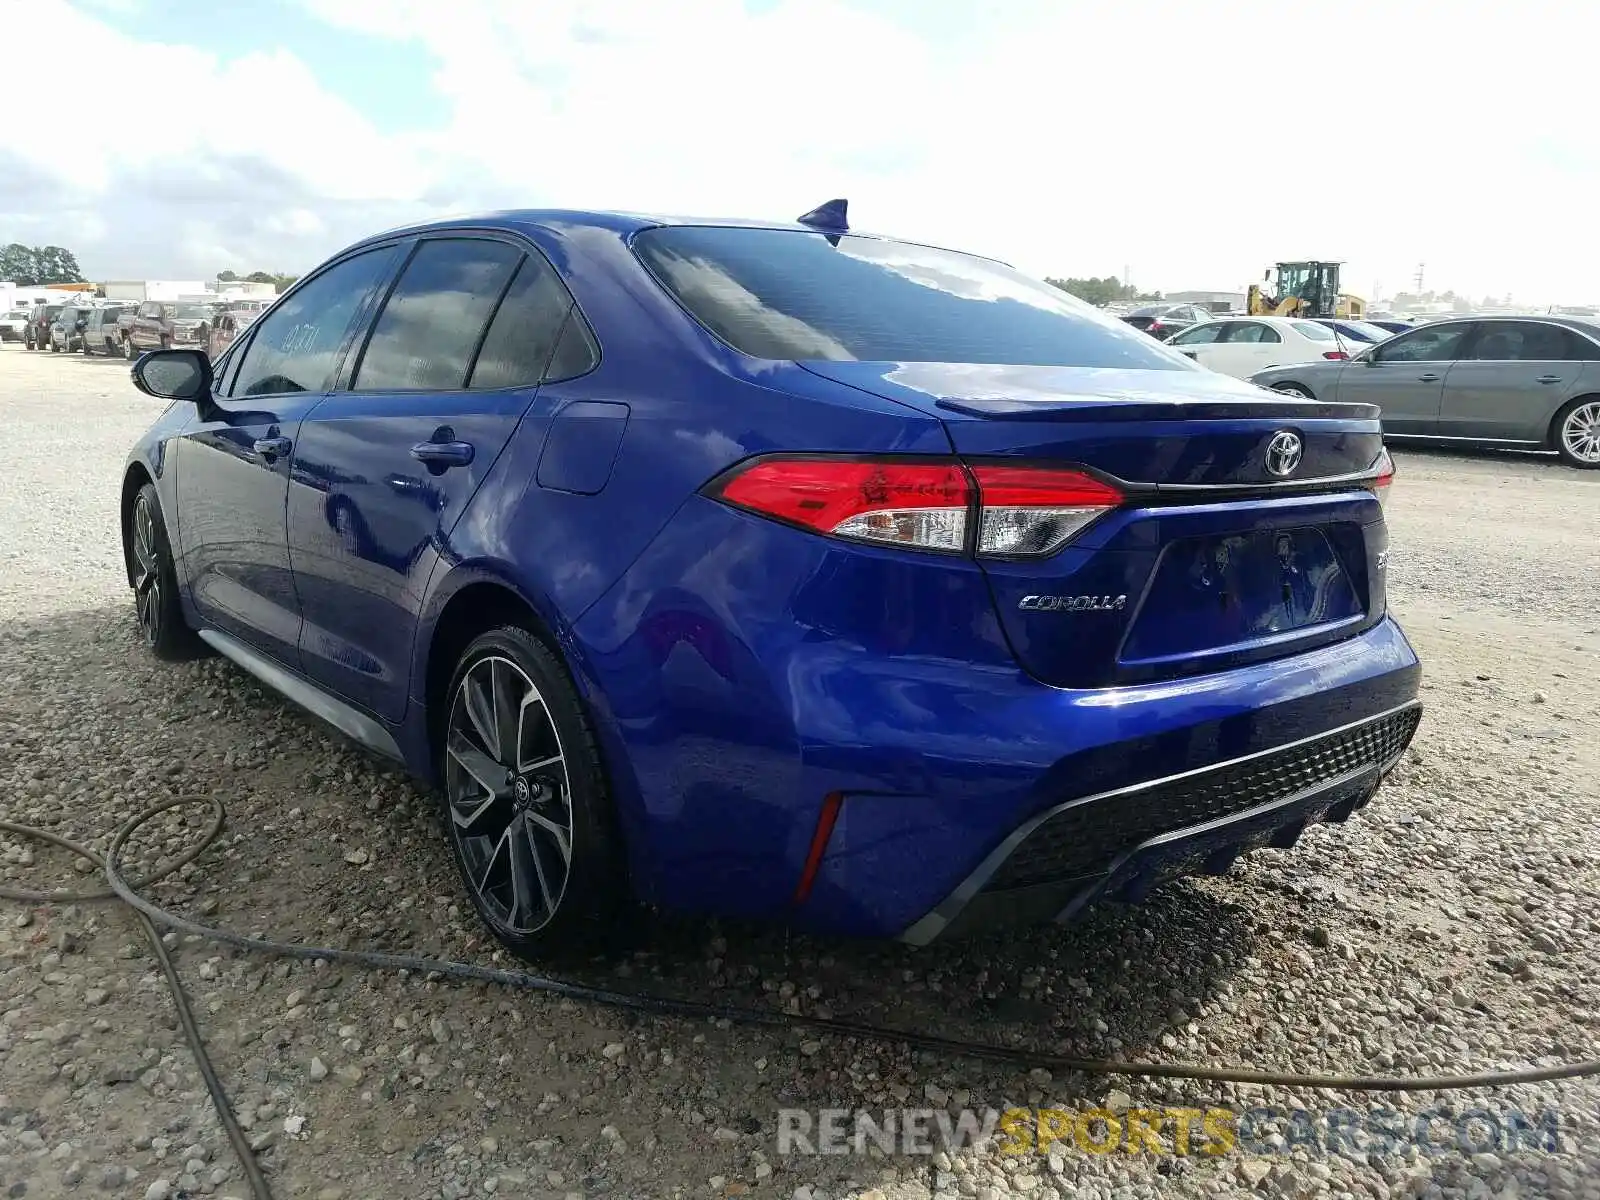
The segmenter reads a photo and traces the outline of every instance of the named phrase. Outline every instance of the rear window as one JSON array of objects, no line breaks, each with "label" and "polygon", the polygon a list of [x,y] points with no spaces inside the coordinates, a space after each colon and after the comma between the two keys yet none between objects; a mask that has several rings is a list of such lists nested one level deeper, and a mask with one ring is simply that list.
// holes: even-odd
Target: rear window
[{"label": "rear window", "polygon": [[1341,330],[1361,339],[1371,342],[1387,340],[1391,335],[1390,331],[1379,326],[1363,322],[1350,322],[1340,326]]},{"label": "rear window", "polygon": [[1333,331],[1327,327],[1314,321],[1292,321],[1294,328],[1312,340],[1319,341],[1335,341],[1335,335]]},{"label": "rear window", "polygon": [[960,253],[855,236],[754,228],[668,227],[645,231],[633,239],[636,252],[658,280],[710,331],[742,353],[765,359],[960,363],[1182,370],[1197,369],[1191,360],[1054,287],[992,262]]}]

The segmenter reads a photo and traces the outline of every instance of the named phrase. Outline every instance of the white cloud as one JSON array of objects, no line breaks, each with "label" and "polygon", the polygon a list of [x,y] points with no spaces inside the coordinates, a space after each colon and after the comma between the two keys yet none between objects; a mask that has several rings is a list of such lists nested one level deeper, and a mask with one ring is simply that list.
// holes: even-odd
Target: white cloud
[{"label": "white cloud", "polygon": [[[256,113],[196,105],[152,144],[88,122],[81,137],[63,140],[48,122],[12,122],[0,140],[0,239],[19,227],[35,231],[99,219],[107,237],[83,240],[82,257],[169,276],[203,253],[275,268],[303,268],[350,238],[426,210],[545,204],[789,217],[833,195],[849,196],[856,223],[1004,257],[1040,274],[1132,274],[1148,287],[1240,288],[1277,257],[1344,257],[1354,291],[1398,290],[1422,261],[1431,286],[1559,300],[1600,299],[1600,254],[1583,234],[1600,182],[1588,94],[1589,8],[1575,4],[1347,0],[1336,7],[1253,0],[1206,6],[1187,0],[990,6],[955,39],[863,11],[866,0],[775,0],[752,12],[738,0],[302,0],[321,19],[384,41],[416,42],[438,63],[431,82],[445,108],[434,131],[391,135],[326,91],[291,53],[245,46],[222,60],[189,48],[134,43],[79,13],[31,3],[17,6],[22,44],[41,20],[87,78],[183,79],[190,94],[257,94]],[[13,92],[59,93],[60,62],[12,63]],[[45,188],[64,211],[30,209]],[[19,162],[8,184],[6,150]]]}]

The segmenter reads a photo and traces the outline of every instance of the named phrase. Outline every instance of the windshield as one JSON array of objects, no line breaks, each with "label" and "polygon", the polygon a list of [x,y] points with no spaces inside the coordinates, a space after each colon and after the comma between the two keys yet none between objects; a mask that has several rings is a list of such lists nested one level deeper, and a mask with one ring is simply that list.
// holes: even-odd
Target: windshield
[{"label": "windshield", "polygon": [[213,311],[209,306],[194,304],[175,305],[172,311],[172,320],[207,320],[212,317]]},{"label": "windshield", "polygon": [[664,227],[645,231],[634,238],[634,250],[659,281],[711,332],[744,354],[765,359],[958,363],[1175,370],[1195,370],[1193,362],[1059,289],[993,262],[960,253],[865,237],[758,228]]},{"label": "windshield", "polygon": [[13,310],[5,314],[5,319],[10,320],[14,320],[21,319],[26,320],[28,315],[26,310]]}]

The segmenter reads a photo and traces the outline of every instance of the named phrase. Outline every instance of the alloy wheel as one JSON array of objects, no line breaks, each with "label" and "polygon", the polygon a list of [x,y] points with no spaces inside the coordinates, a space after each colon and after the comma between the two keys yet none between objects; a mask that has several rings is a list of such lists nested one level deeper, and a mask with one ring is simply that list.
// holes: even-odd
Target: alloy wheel
[{"label": "alloy wheel", "polygon": [[1600,401],[1590,401],[1575,408],[1563,421],[1561,431],[1562,445],[1573,459],[1588,464],[1600,464]]},{"label": "alloy wheel", "polygon": [[524,936],[542,928],[554,918],[566,891],[571,870],[573,826],[572,794],[564,751],[545,699],[528,675],[507,656],[490,655],[476,661],[465,674],[453,699],[446,732],[445,786],[448,809],[467,879],[487,913],[510,934]]},{"label": "alloy wheel", "polygon": [[133,517],[133,549],[136,566],[134,590],[138,621],[147,644],[155,647],[160,635],[162,593],[160,560],[153,508],[148,496],[141,495],[136,502]]}]

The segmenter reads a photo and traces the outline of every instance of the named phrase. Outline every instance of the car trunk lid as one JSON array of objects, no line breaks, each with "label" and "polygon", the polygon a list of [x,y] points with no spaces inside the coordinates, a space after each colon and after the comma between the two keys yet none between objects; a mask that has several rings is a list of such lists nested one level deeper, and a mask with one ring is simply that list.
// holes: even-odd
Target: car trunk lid
[{"label": "car trunk lid", "polygon": [[955,451],[970,467],[990,463],[1083,467],[1122,490],[1126,500],[1048,558],[982,560],[1003,626],[1022,666],[1047,683],[1078,687],[1144,682],[1261,661],[1352,636],[1383,619],[1387,535],[1372,479],[1384,457],[1378,411],[1370,405],[1334,405],[1273,393],[1201,369],[1146,371],[919,363],[811,362],[805,367],[826,377],[906,404],[942,419]]}]

